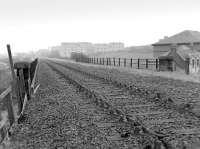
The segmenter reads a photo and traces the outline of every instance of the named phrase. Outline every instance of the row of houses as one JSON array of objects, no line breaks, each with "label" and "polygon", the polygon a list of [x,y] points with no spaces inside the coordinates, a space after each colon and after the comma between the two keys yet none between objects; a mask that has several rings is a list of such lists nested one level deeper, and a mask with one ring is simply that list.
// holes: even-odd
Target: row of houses
[{"label": "row of houses", "polygon": [[100,52],[104,52],[115,51],[124,49],[124,43],[119,42],[103,43],[99,43],[95,44],[88,42],[64,42],[60,44],[62,45],[50,47],[50,50],[55,51],[59,51],[60,56],[63,57],[70,57],[71,53],[77,52],[78,53],[83,53],[88,54]]},{"label": "row of houses", "polygon": [[163,71],[176,71],[174,70],[181,71],[185,71],[187,74],[192,73],[198,73],[200,70],[200,32],[196,31],[186,30],[182,32],[174,35],[170,37],[165,37],[152,45],[154,49],[154,58],[158,58],[160,63],[160,70]]}]

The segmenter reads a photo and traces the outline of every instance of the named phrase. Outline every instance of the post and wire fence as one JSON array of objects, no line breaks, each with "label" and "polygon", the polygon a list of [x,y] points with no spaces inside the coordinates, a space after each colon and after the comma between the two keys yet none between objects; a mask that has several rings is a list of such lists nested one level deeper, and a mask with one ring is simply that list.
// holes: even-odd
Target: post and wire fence
[{"label": "post and wire fence", "polygon": [[159,68],[159,60],[157,59],[143,59],[137,58],[139,59],[127,58],[120,58],[112,57],[114,58],[108,57],[83,57],[85,58],[76,59],[76,61],[81,62],[89,63],[92,64],[105,65],[110,66],[123,67],[127,67],[139,69],[144,69],[157,70],[158,72]]},{"label": "post and wire fence", "polygon": [[28,100],[31,100],[31,96],[35,93],[39,86],[39,83],[36,87],[36,78],[38,67],[38,61],[37,57],[34,61],[30,62],[21,62],[13,63],[13,60],[10,45],[7,45],[7,49],[8,53],[10,67],[12,78],[10,86],[4,91],[0,95],[0,103],[3,104],[7,117],[4,118],[6,119],[1,119],[0,126],[0,143],[2,143],[5,138],[9,136],[10,129],[15,122],[20,123],[21,119],[22,121],[24,117],[24,111]]}]

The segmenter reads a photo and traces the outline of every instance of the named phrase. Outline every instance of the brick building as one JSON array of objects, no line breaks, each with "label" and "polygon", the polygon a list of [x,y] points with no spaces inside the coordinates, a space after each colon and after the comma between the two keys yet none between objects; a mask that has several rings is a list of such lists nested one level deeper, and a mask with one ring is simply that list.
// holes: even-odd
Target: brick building
[{"label": "brick building", "polygon": [[187,30],[170,37],[166,37],[163,39],[154,44],[153,43],[154,51],[154,57],[159,59],[160,63],[160,70],[168,70],[172,71],[177,70],[184,71],[187,73],[198,73],[199,71],[200,49],[200,32]]},{"label": "brick building", "polygon": [[184,45],[188,47],[192,50],[200,51],[200,32],[196,31],[186,30],[182,32],[181,32],[170,37],[166,37],[166,35],[164,38],[153,44],[152,44],[154,48],[154,57],[157,58],[170,51],[172,45],[177,45],[177,47]]}]

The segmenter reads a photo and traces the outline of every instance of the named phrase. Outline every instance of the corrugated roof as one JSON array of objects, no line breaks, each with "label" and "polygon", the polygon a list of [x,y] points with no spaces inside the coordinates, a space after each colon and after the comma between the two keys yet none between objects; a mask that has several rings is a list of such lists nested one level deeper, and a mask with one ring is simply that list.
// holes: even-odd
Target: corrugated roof
[{"label": "corrugated roof", "polygon": [[196,31],[186,30],[182,32],[181,32],[170,37],[168,37],[164,39],[162,39],[158,42],[154,44],[153,45],[159,44],[157,45],[166,44],[171,44],[186,43],[196,43],[196,42],[200,43],[200,32]]}]

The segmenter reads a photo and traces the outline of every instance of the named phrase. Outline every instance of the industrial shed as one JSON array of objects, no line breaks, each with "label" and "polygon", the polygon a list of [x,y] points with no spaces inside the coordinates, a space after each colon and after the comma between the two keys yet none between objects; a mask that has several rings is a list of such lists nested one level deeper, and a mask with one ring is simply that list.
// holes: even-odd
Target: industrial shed
[{"label": "industrial shed", "polygon": [[178,70],[179,71],[185,71],[187,74],[198,73],[200,69],[200,52],[198,52],[190,47],[184,45],[180,46],[173,45],[170,51],[159,57],[159,70],[162,71],[174,71]]},{"label": "industrial shed", "polygon": [[200,51],[200,32],[196,31],[186,30],[184,31],[169,37],[166,37],[165,35],[164,39],[162,39],[157,42],[153,44],[152,45],[154,50],[153,51],[154,58],[157,58],[171,51],[171,49],[172,45],[176,45],[178,47],[182,46],[186,46],[190,48],[190,50],[195,49],[196,51]]}]

